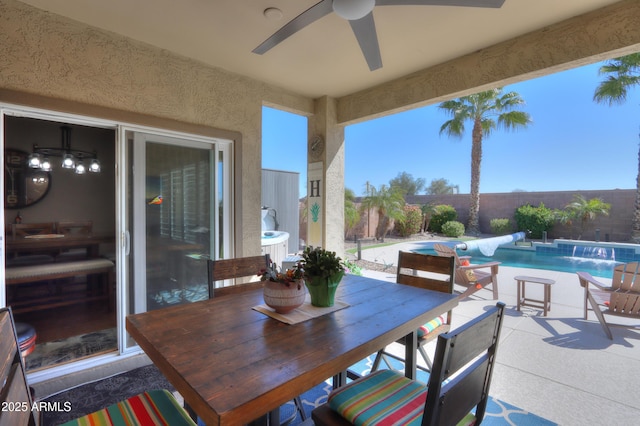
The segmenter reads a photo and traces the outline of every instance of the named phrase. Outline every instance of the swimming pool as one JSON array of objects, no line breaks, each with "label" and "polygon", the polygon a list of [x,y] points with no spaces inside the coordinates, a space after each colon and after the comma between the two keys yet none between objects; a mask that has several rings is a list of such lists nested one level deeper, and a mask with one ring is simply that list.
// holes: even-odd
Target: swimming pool
[{"label": "swimming pool", "polygon": [[[559,243],[552,246],[536,246],[524,248],[511,247],[501,247],[497,249],[494,255],[490,257],[484,256],[478,251],[468,251],[458,250],[459,255],[467,255],[472,256],[472,263],[483,263],[493,261],[499,261],[505,266],[535,269],[540,269],[574,273],[578,271],[589,272],[592,276],[611,278],[613,273],[613,269],[615,265],[632,261],[640,261],[640,255],[636,254],[635,248],[627,248],[593,247],[587,249],[583,246],[572,244]],[[432,247],[435,242],[420,243],[420,248],[414,251],[429,254],[436,254]],[[448,241],[445,245],[454,246],[459,243],[458,241]]]}]

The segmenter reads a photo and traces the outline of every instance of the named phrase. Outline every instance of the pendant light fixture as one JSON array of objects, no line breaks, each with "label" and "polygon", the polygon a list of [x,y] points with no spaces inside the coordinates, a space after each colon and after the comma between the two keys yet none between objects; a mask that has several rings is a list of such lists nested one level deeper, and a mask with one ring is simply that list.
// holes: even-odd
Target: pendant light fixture
[{"label": "pendant light fixture", "polygon": [[[68,126],[61,126],[61,148],[51,147],[41,147],[37,145],[33,145],[33,151],[28,158],[28,163],[29,167],[46,171],[51,171],[52,167],[49,157],[62,157],[61,167],[67,169],[74,169],[76,174],[84,174],[88,171],[92,173],[97,173],[101,171],[101,166],[95,151],[91,152],[72,149],[70,141],[71,135],[71,128]],[[87,167],[84,160],[89,160],[89,166]]]}]

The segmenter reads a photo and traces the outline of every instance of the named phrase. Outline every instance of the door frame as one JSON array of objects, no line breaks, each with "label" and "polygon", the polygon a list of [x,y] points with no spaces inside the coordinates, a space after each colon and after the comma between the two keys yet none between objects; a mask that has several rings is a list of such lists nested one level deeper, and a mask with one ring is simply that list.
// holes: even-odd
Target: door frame
[{"label": "door frame", "polygon": [[[233,236],[234,222],[233,202],[234,184],[233,179],[234,157],[234,143],[232,139],[205,136],[133,124],[128,122],[106,119],[0,102],[0,160],[4,166],[5,133],[4,128],[5,116],[24,117],[115,130],[115,139],[116,231],[115,239],[116,259],[116,308],[118,336],[118,351],[46,369],[28,374],[28,379],[33,384],[124,360],[143,352],[138,345],[126,348],[125,309],[126,304],[124,288],[127,275],[127,261],[129,242],[125,218],[127,204],[125,188],[127,183],[126,176],[127,167],[125,131],[137,131],[181,139],[207,141],[218,146],[214,152],[223,158],[223,168],[216,157],[213,162],[215,177],[223,176],[224,181],[223,202],[226,207],[223,211],[223,223],[217,223],[220,234],[223,239],[226,256],[234,252]],[[6,306],[5,265],[1,261],[0,270],[0,306]],[[5,250],[4,231],[0,236],[0,253],[4,258]],[[4,200],[4,173],[0,173],[1,194]],[[213,244],[215,259],[220,255],[218,244]],[[0,213],[0,223],[5,223],[4,207]],[[214,196],[216,209],[218,211],[219,198]]]}]

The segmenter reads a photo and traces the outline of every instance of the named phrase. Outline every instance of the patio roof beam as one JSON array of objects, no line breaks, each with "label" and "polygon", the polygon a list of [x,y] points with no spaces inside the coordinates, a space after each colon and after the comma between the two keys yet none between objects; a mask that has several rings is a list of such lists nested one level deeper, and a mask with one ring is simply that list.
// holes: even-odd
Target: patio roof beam
[{"label": "patio roof beam", "polygon": [[473,53],[372,88],[343,97],[338,100],[337,118],[339,124],[346,125],[422,106],[438,103],[445,100],[467,95],[498,86],[503,86],[564,70],[640,51],[640,2],[633,0],[624,0],[607,7],[566,20],[550,26]]}]

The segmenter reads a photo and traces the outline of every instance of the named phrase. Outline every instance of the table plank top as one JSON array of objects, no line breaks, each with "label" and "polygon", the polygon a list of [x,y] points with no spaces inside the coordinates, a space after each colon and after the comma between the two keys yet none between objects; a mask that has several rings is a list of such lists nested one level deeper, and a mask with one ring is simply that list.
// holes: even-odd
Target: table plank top
[{"label": "table plank top", "polygon": [[514,276],[514,280],[518,281],[522,281],[536,283],[542,284],[549,285],[555,284],[555,280],[547,278],[536,277],[528,276],[519,276]]},{"label": "table plank top", "polygon": [[251,308],[264,302],[260,290],[127,316],[127,329],[130,334],[203,420],[210,425],[244,424],[276,408],[394,341],[414,331],[421,325],[456,306],[459,302],[455,296],[358,276],[346,275],[338,288],[337,299],[349,303],[350,307],[294,325],[284,324]]},{"label": "table plank top", "polygon": [[115,241],[115,236],[112,234],[82,234],[80,235],[67,235],[57,238],[26,238],[22,236],[18,237],[14,237],[8,236],[5,241],[7,253],[10,253],[17,250],[23,250],[49,248],[59,248],[86,247]]}]

